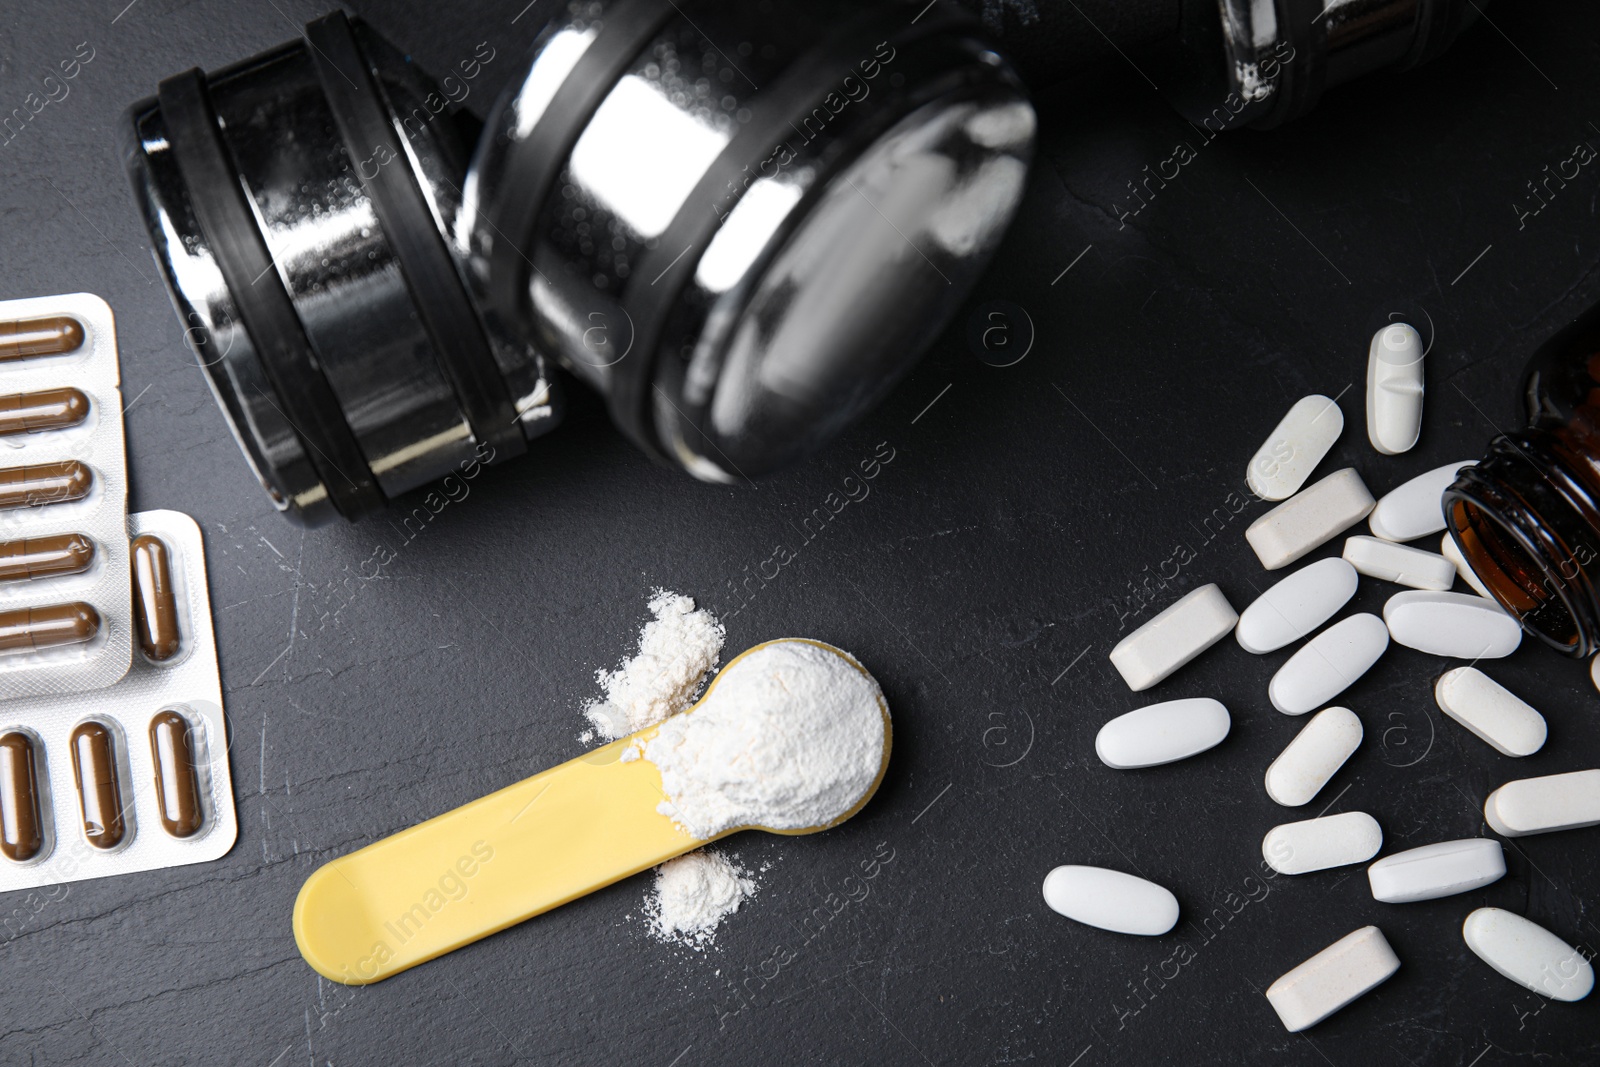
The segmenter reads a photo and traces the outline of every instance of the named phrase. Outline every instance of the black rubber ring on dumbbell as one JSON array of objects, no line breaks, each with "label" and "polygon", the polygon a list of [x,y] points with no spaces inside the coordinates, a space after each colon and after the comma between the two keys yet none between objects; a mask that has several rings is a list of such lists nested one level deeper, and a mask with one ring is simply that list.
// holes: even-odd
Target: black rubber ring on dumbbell
[{"label": "black rubber ring on dumbbell", "polygon": [[294,431],[335,508],[351,521],[384,506],[382,494],[311,345],[246,197],[246,192],[222,137],[202,70],[195,69],[161,81],[157,95],[170,146],[198,224],[267,377],[277,395],[276,406]]},{"label": "black rubber ring on dumbbell", "polygon": [[619,79],[677,10],[669,0],[621,0],[604,14],[602,26],[555,93],[527,136],[509,147],[495,202],[487,214],[497,233],[490,254],[489,282],[492,306],[510,323],[528,330],[527,309],[536,224],[573,148],[594,114]]},{"label": "black rubber ring on dumbbell", "polygon": [[638,445],[658,458],[664,450],[649,426],[649,389],[667,321],[707,246],[727,215],[713,207],[727,188],[746,174],[752,160],[764,160],[793,132],[792,119],[806,104],[814,102],[843,67],[849,70],[855,54],[883,37],[892,37],[899,47],[955,27],[976,24],[966,13],[942,6],[907,33],[906,11],[893,6],[863,13],[815,43],[753,102],[750,118],[710,165],[663,233],[630,274],[633,280],[625,291],[623,303],[633,327],[635,359],[615,364],[608,396],[613,421]]},{"label": "black rubber ring on dumbbell", "polygon": [[[403,147],[397,144],[391,113],[344,12],[336,12],[305,26],[317,74],[348,156],[395,256],[423,326],[432,341],[438,365],[456,397],[475,441],[492,445],[496,461],[522,455],[527,449],[518,414],[485,332]],[[390,158],[368,168],[367,164],[383,150]]]},{"label": "black rubber ring on dumbbell", "polygon": [[1323,17],[1325,10],[1321,0],[1276,0],[1275,17],[1280,39],[1289,41],[1295,57],[1293,62],[1282,64],[1277,93],[1267,114],[1252,124],[1259,129],[1275,128],[1310,111],[1322,96],[1326,76],[1327,22]]}]

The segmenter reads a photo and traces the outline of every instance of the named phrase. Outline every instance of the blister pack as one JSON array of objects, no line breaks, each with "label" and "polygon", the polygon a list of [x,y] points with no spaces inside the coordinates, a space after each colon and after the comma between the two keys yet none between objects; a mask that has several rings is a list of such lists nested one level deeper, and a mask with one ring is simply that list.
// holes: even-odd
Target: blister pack
[{"label": "blister pack", "polygon": [[0,892],[208,861],[226,854],[237,836],[226,729],[200,527],[190,517],[174,511],[150,511],[129,516],[122,556],[133,556],[135,650],[125,678],[108,688],[0,703]]},{"label": "blister pack", "polygon": [[0,700],[96,689],[116,683],[129,669],[132,646],[126,468],[120,376],[113,312],[103,300],[87,293],[0,302]]}]

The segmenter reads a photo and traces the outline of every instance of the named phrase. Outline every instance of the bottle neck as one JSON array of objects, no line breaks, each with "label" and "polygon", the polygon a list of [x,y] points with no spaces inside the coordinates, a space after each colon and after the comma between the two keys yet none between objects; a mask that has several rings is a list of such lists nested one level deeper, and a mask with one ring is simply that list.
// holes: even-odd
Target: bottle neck
[{"label": "bottle neck", "polygon": [[1475,466],[1464,468],[1442,499],[1448,528],[1465,559],[1497,601],[1520,620],[1525,630],[1566,654],[1584,658],[1600,650],[1600,497],[1584,478],[1559,431],[1532,429],[1497,437],[1490,443],[1488,456]]}]

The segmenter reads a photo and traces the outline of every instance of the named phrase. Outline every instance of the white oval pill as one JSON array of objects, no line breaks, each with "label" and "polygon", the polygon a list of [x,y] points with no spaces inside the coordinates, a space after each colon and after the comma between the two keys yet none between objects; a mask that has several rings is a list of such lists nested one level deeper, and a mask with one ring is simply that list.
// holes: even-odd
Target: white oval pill
[{"label": "white oval pill", "polygon": [[1470,460],[1441,466],[1411,479],[1379,498],[1369,518],[1369,527],[1375,536],[1394,542],[1409,541],[1444,530],[1446,526],[1441,500],[1443,493],[1456,479],[1458,471],[1463,467],[1473,465]]},{"label": "white oval pill", "polygon": [[1383,617],[1394,640],[1407,647],[1431,654],[1473,660],[1499,658],[1509,655],[1520,643],[1522,631],[1518,621],[1495,602],[1479,596],[1440,591],[1406,591],[1393,596],[1384,604]]},{"label": "white oval pill", "polygon": [[1381,657],[1389,642],[1389,631],[1382,620],[1367,612],[1345,618],[1318,634],[1285,662],[1269,682],[1269,698],[1274,707],[1285,714],[1301,715],[1323,705],[1356,681]]},{"label": "white oval pill", "polygon": [[1440,591],[1449,589],[1457,575],[1454,565],[1442,555],[1375,537],[1356,535],[1346,539],[1342,555],[1360,574],[1419,589]]},{"label": "white oval pill", "polygon": [[1506,869],[1502,847],[1498,842],[1488,838],[1472,838],[1425,845],[1382,858],[1367,868],[1373,898],[1381,902],[1402,903],[1433,899],[1467,892],[1495,882],[1506,874]]},{"label": "white oval pill", "polygon": [[1120,641],[1109,653],[1109,659],[1132,690],[1141,691],[1163,680],[1226,635],[1237,622],[1238,616],[1216,584],[1208,584],[1192,591]]},{"label": "white oval pill", "polygon": [[1391,977],[1399,968],[1400,962],[1378,927],[1368,926],[1352,932],[1279,978],[1264,993],[1288,1032],[1298,1032],[1313,1026]]},{"label": "white oval pill", "polygon": [[1600,768],[1518,780],[1504,784],[1487,797],[1484,808],[1485,820],[1494,831],[1504,836],[1513,837],[1600,825]]},{"label": "white oval pill", "polygon": [[1168,889],[1125,872],[1089,866],[1065,865],[1054,869],[1044,878],[1043,895],[1048,906],[1057,913],[1087,925],[1114,932],[1151,936],[1165,934],[1175,926],[1179,913],[1178,901]]},{"label": "white oval pill", "polygon": [[1299,490],[1339,437],[1344,425],[1343,414],[1337,404],[1326,396],[1313,394],[1296,402],[1253,456],[1247,468],[1247,485],[1257,496],[1270,501],[1284,500]]},{"label": "white oval pill", "polygon": [[1441,540],[1441,554],[1452,562],[1462,580],[1487,599],[1493,599],[1487,587],[1470,567],[1450,534],[1446,533]]},{"label": "white oval pill", "polygon": [[1543,715],[1476,668],[1468,666],[1449,670],[1439,678],[1435,687],[1436,702],[1443,712],[1504,755],[1522,757],[1538,751],[1547,738],[1547,725]]},{"label": "white oval pill", "polygon": [[1280,873],[1292,875],[1308,873],[1369,860],[1382,848],[1382,831],[1372,815],[1357,811],[1279,825],[1268,832],[1263,841],[1263,856],[1267,863]]},{"label": "white oval pill", "polygon": [[1363,727],[1358,717],[1347,708],[1332,706],[1312,718],[1268,768],[1265,775],[1265,788],[1270,798],[1280,805],[1292,807],[1309,803],[1359,746],[1363,736]]},{"label": "white oval pill", "polygon": [[1387,455],[1399,454],[1414,447],[1420,432],[1424,395],[1423,372],[1424,347],[1416,329],[1404,323],[1396,323],[1378,331],[1370,342],[1367,384],[1367,416],[1369,440],[1376,450]]},{"label": "white oval pill", "polygon": [[1301,558],[1367,516],[1374,505],[1374,499],[1354,468],[1345,468],[1328,475],[1259,517],[1246,529],[1245,538],[1267,570],[1279,569]]},{"label": "white oval pill", "polygon": [[1315,562],[1283,578],[1262,594],[1241,613],[1235,632],[1238,643],[1248,652],[1259,654],[1270,652],[1309,635],[1335,614],[1355,593],[1358,583],[1357,571],[1341,558],[1329,558]]},{"label": "white oval pill", "polygon": [[1219,701],[1209,698],[1187,698],[1144,706],[1112,719],[1101,728],[1096,737],[1096,753],[1107,766],[1118,769],[1135,769],[1171,763],[1203,752],[1219,744],[1228,734],[1231,724],[1229,713]]},{"label": "white oval pill", "polygon": [[1463,923],[1462,934],[1468,947],[1498,973],[1534,992],[1558,1001],[1574,1002],[1584,999],[1594,988],[1593,967],[1580,951],[1549,931],[1526,918],[1500,908],[1486,907],[1471,912]]}]

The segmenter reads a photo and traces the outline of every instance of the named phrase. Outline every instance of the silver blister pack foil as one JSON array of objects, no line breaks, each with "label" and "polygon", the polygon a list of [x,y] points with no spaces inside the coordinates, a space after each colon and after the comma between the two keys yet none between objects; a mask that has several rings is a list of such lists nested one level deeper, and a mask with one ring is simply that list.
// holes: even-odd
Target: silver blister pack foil
[{"label": "silver blister pack foil", "polygon": [[67,315],[83,326],[84,342],[72,352],[0,361],[0,398],[72,386],[89,398],[90,412],[81,424],[61,429],[0,436],[0,468],[15,468],[77,460],[92,471],[93,487],[84,499],[0,510],[0,541],[9,542],[78,532],[94,543],[95,559],[86,573],[0,583],[0,613],[77,602],[88,603],[100,616],[99,631],[89,643],[0,655],[0,701],[110,686],[128,671],[133,648],[127,522],[127,481],[120,374],[113,312],[104,300],[90,294],[73,294],[0,302],[0,331],[10,324]]},{"label": "silver blister pack foil", "polygon": [[[228,752],[228,737],[209,599],[201,531],[193,519],[179,512],[162,510],[130,515],[122,544],[124,559],[131,539],[151,533],[166,544],[171,560],[181,639],[178,653],[161,664],[151,661],[136,647],[126,676],[108,688],[86,693],[58,694],[0,704],[0,741],[15,732],[31,738],[45,844],[27,863],[0,857],[0,892],[210,861],[225,855],[238,837]],[[102,850],[91,844],[85,830],[70,741],[77,727],[91,721],[104,725],[115,739],[116,773],[124,830],[117,847]],[[171,836],[162,822],[150,726],[153,718],[168,709],[179,713],[188,722],[202,815],[199,830],[184,839]],[[9,833],[17,820],[7,811],[3,831]],[[0,766],[0,781],[18,769]]]}]

